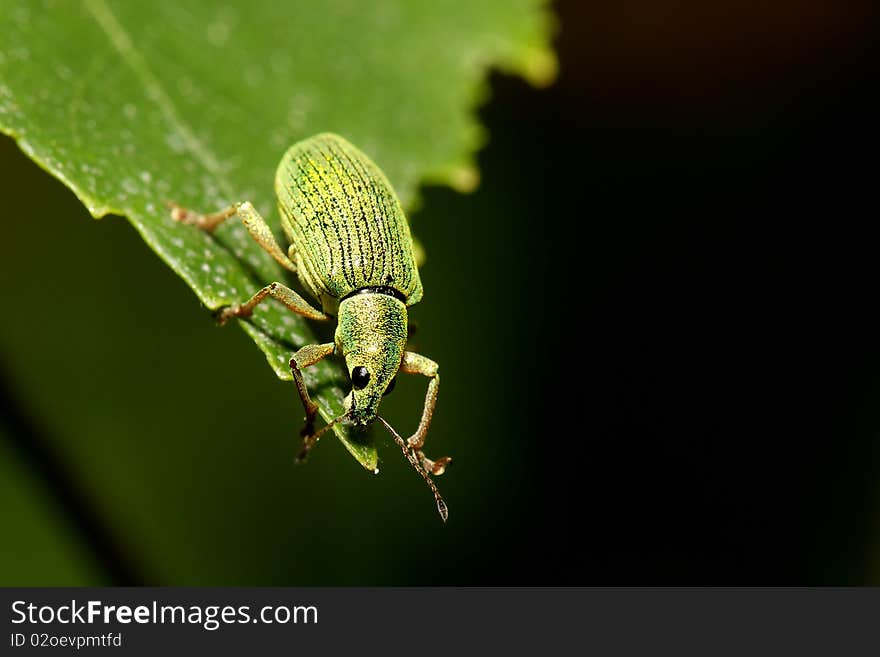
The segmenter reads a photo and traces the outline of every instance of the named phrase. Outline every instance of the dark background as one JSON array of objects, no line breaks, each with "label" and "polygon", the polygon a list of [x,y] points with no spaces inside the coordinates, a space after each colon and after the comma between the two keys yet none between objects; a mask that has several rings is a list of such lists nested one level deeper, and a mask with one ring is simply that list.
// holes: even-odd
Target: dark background
[{"label": "dark background", "polygon": [[[411,221],[428,252],[424,301],[414,309],[417,348],[440,363],[444,379],[429,454],[452,454],[456,459],[438,483],[451,508],[450,524],[441,527],[428,492],[389,445],[382,449],[382,475],[367,477],[335,441],[323,441],[306,468],[291,467],[299,410],[292,388],[274,380],[259,353],[236,328],[217,329],[184,286],[119,218],[92,223],[70,193],[31,164],[5,137],[0,146],[5,214],[2,332],[5,525],[13,530],[1,556],[3,583],[302,584],[875,584],[880,582],[880,327],[876,311],[877,251],[878,33],[869,3],[633,1],[559,4],[561,78],[541,92],[501,75],[491,79],[492,99],[480,112],[491,139],[480,155],[481,187],[473,196],[429,187]],[[415,423],[424,383],[405,381],[386,404],[397,428]]]}]

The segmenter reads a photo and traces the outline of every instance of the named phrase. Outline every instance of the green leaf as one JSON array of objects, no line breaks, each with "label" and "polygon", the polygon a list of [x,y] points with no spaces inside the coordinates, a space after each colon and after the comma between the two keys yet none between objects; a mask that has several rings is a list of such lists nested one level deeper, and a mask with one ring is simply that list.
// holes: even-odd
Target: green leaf
[{"label": "green leaf", "polygon": [[[259,0],[223,3],[119,2],[88,0],[84,2],[4,2],[0,19],[0,130],[12,135],[31,158],[66,184],[97,218],[110,213],[126,215],[150,247],[193,289],[204,305],[213,310],[244,299],[265,283],[285,278],[279,267],[250,240],[240,223],[228,222],[212,236],[172,221],[164,204],[168,199],[197,210],[214,211],[236,201],[249,200],[271,222],[275,217],[272,184],[276,164],[290,143],[324,130],[342,134],[374,158],[390,178],[405,205],[412,204],[420,181],[441,182],[465,190],[477,184],[473,153],[484,138],[471,112],[484,93],[484,75],[490,65],[521,74],[536,84],[551,81],[556,61],[548,45],[552,17],[540,0],[484,0],[477,2],[356,2],[351,0],[287,3]],[[261,305],[245,327],[280,379],[291,380],[287,362],[295,349],[316,340],[308,323],[274,303]],[[346,376],[338,363],[321,363],[306,371],[306,379],[327,420],[341,413]],[[370,471],[376,468],[377,454],[371,438],[337,424],[336,433],[355,458]]]}]

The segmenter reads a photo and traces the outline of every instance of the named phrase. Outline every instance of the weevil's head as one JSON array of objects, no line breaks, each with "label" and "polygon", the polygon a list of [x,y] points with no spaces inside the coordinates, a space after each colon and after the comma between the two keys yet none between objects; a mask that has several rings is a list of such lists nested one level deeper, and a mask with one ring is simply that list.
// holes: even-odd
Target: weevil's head
[{"label": "weevil's head", "polygon": [[405,304],[393,296],[381,293],[365,292],[349,297],[340,302],[335,340],[338,349],[344,357],[352,386],[351,391],[345,400],[351,421],[358,425],[367,425],[376,418],[381,398],[391,390],[402,359],[407,337],[407,312]]}]

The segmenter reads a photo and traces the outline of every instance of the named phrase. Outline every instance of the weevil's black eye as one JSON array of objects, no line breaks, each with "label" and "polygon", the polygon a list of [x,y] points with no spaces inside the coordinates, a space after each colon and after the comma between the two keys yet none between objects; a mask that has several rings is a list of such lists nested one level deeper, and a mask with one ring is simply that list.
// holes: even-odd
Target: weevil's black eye
[{"label": "weevil's black eye", "polygon": [[358,389],[363,389],[368,383],[370,378],[370,374],[365,366],[358,366],[353,369],[351,377],[353,386]]},{"label": "weevil's black eye", "polygon": [[394,377],[387,386],[383,394],[383,396],[387,396],[389,394],[394,390],[396,383],[396,377]]}]

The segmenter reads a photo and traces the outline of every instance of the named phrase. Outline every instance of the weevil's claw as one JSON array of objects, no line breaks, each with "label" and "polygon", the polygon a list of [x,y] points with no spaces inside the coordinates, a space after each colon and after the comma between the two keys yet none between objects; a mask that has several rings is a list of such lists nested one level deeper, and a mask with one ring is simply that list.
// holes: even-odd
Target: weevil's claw
[{"label": "weevil's claw", "polygon": [[234,312],[231,311],[231,307],[224,307],[214,313],[215,320],[219,326],[223,326],[227,324],[230,319],[234,316]]},{"label": "weevil's claw", "polygon": [[314,430],[314,418],[312,421],[307,423],[300,432],[300,436],[302,437],[302,443],[301,448],[295,459],[296,464],[306,463],[309,453],[319,437]]},{"label": "weevil's claw", "polygon": [[224,307],[215,312],[214,315],[216,322],[221,326],[225,325],[233,315],[230,311],[230,307]]},{"label": "weevil's claw", "polygon": [[452,458],[447,456],[432,460],[425,456],[423,452],[417,450],[417,454],[425,470],[436,476],[442,475],[445,471],[446,467],[452,460]]},{"label": "weevil's claw", "polygon": [[209,233],[213,233],[219,225],[236,213],[238,209],[238,205],[231,206],[221,211],[205,215],[185,208],[173,201],[168,200],[164,203],[171,211],[171,218],[175,221],[188,225],[193,225]]},{"label": "weevil's claw", "polygon": [[303,442],[301,450],[295,460],[296,463],[303,463],[307,458],[308,454],[324,433],[328,431],[335,425],[340,422],[345,422],[348,418],[348,412],[331,421],[317,431],[311,431],[310,428],[313,427],[315,416],[312,416],[310,421],[307,420],[307,425],[300,434],[304,434]]},{"label": "weevil's claw", "polygon": [[299,433],[303,438],[301,449],[295,458],[295,464],[302,464],[306,462],[312,447],[316,444],[320,434],[313,431],[313,428],[307,431],[308,426]]},{"label": "weevil's claw", "polygon": [[249,317],[252,313],[242,312],[240,304],[236,304],[224,307],[215,312],[215,318],[220,326],[224,326],[231,318],[244,318]]},{"label": "weevil's claw", "polygon": [[166,200],[164,204],[170,211],[171,218],[175,221],[183,223],[190,223],[192,213],[174,201]]},{"label": "weevil's claw", "polygon": [[298,465],[305,463],[307,460],[310,449],[309,449],[304,446],[294,459],[294,463]]}]

